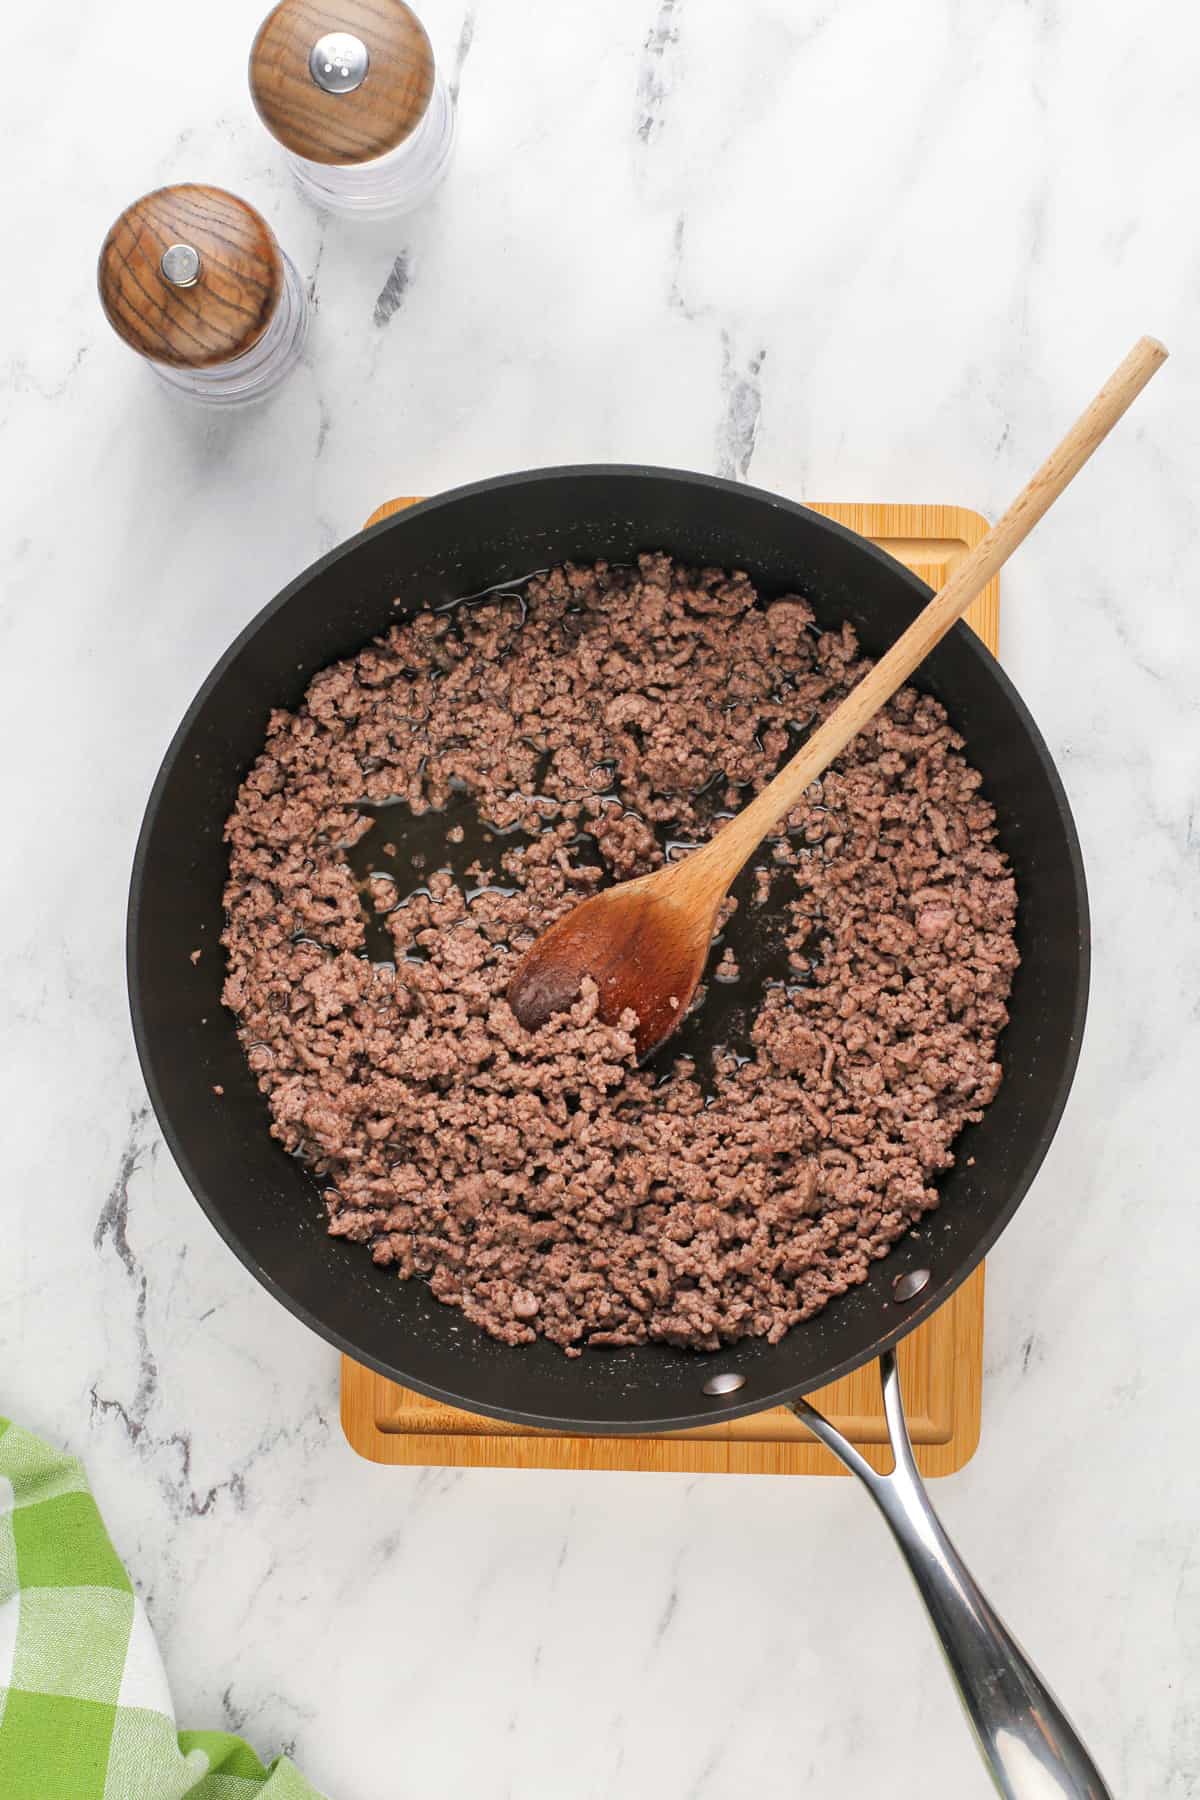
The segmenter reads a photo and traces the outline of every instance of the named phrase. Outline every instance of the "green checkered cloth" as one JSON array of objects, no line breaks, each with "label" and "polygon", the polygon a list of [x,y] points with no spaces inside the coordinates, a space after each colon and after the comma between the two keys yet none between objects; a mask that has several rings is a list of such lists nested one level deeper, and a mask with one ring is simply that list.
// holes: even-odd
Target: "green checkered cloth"
[{"label": "green checkered cloth", "polygon": [[284,1757],[265,1768],[242,1740],[221,1732],[177,1732],[166,1678],[146,1612],[110,1542],[80,1465],[0,1418],[0,1798],[7,1800],[322,1800]]}]

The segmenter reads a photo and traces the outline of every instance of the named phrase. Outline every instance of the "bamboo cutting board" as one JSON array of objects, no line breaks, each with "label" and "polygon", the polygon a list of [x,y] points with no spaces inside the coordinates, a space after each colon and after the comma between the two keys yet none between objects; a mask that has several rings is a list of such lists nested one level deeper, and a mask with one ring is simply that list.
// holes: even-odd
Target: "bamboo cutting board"
[{"label": "bamboo cutting board", "polygon": [[[399,1465],[762,1474],[843,1474],[844,1470],[789,1410],[778,1408],[735,1421],[652,1437],[620,1438],[542,1432],[456,1410],[397,1385],[347,1358],[342,1359],[341,1419],[348,1442],[361,1455],[375,1462]],[[903,1342],[898,1353],[907,1417],[918,1464],[925,1477],[949,1474],[965,1465],[977,1446],[981,1422],[984,1270],[981,1265],[938,1312]],[[937,590],[988,527],[978,513],[950,506],[809,503],[811,507],[877,543]],[[877,1469],[890,1467],[877,1371],[873,1364],[809,1396]],[[999,650],[999,583],[994,579],[969,609],[967,620],[995,655]],[[384,504],[367,522],[372,525],[414,503],[409,497]]]}]

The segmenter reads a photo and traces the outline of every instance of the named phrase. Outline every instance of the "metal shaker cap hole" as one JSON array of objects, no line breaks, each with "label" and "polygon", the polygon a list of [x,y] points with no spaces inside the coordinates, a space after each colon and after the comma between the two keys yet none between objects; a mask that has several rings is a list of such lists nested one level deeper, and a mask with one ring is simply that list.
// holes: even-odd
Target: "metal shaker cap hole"
[{"label": "metal shaker cap hole", "polygon": [[175,287],[185,289],[196,285],[201,271],[201,263],[198,251],[191,244],[177,243],[165,248],[160,260],[160,270],[165,280]]},{"label": "metal shaker cap hole", "polygon": [[916,1297],[928,1284],[931,1279],[931,1272],[925,1268],[918,1268],[904,1273],[896,1277],[893,1283],[894,1298],[898,1301],[907,1301]]},{"label": "metal shaker cap hole", "polygon": [[724,1371],[711,1376],[703,1383],[703,1392],[710,1396],[721,1396],[735,1392],[745,1385],[746,1376],[733,1371]]},{"label": "metal shaker cap hole", "polygon": [[365,80],[369,66],[369,55],[366,45],[358,37],[346,32],[333,32],[320,37],[310,50],[309,69],[312,79],[324,92],[337,95],[355,91]]}]

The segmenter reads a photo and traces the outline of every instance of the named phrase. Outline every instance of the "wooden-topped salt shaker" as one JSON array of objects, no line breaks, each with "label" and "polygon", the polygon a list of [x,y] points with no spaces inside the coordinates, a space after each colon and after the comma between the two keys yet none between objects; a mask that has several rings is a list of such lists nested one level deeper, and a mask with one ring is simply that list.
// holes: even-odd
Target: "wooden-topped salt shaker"
[{"label": "wooden-topped salt shaker", "polygon": [[127,208],[109,230],[99,257],[98,280],[101,303],[113,330],[170,386],[208,403],[227,405],[258,399],[276,386],[299,358],[307,328],[308,306],[300,278],[263,218],[242,199],[215,187],[183,184],[150,192]]},{"label": "wooden-topped salt shaker", "polygon": [[419,19],[402,0],[281,0],[260,27],[251,51],[249,75],[252,98],[264,125],[285,149],[301,187],[321,205],[366,217],[404,213],[420,205],[445,176],[454,142],[454,104],[436,68],[430,41]]}]

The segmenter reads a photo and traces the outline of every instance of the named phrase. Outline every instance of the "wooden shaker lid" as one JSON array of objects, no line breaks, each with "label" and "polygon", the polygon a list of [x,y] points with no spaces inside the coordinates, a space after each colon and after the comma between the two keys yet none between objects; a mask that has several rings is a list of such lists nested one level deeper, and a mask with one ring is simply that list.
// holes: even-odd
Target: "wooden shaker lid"
[{"label": "wooden shaker lid", "polygon": [[379,158],[405,141],[424,117],[434,88],[434,58],[428,37],[418,18],[402,0],[281,0],[261,26],[251,50],[249,76],[253,102],[269,132],[290,151],[312,162],[350,167]]},{"label": "wooden shaker lid", "polygon": [[98,282],[101,302],[113,330],[136,351],[151,360],[179,367],[200,368],[223,364],[247,352],[262,336],[275,312],[283,287],[283,258],[269,226],[253,208],[227,191],[207,186],[185,184],[157,190],[134,202],[112,225],[99,255]]}]

